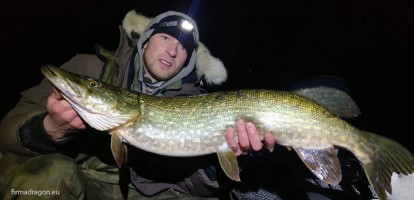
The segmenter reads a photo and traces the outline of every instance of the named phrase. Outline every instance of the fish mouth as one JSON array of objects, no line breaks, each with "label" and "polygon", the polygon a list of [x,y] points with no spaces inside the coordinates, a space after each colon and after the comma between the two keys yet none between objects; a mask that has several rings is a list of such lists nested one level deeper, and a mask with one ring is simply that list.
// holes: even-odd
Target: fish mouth
[{"label": "fish mouth", "polygon": [[71,73],[64,71],[61,69],[55,66],[47,65],[45,65],[41,67],[41,71],[44,76],[49,80],[51,81],[54,86],[58,89],[63,96],[70,99],[70,97],[74,97],[78,98],[82,97],[81,93],[78,87],[74,82],[76,79]]}]

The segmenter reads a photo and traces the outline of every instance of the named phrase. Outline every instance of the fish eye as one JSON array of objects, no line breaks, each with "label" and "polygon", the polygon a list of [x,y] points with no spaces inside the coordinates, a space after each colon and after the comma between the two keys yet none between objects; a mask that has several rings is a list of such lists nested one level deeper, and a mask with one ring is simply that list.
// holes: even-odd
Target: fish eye
[{"label": "fish eye", "polygon": [[90,86],[95,87],[99,86],[99,82],[95,80],[90,80],[89,83]]}]

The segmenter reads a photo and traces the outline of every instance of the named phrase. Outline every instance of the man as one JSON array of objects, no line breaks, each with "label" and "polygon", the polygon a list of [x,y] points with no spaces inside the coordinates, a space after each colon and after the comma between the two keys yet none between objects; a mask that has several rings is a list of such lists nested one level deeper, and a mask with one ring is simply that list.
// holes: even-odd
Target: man
[{"label": "man", "polygon": [[[216,161],[209,156],[191,159],[166,157],[153,154],[137,149],[129,150],[129,166],[123,170],[116,167],[109,148],[109,134],[101,133],[88,127],[77,114],[48,81],[43,80],[40,84],[21,93],[22,97],[17,106],[8,113],[0,124],[0,150],[4,155],[0,161],[0,194],[7,199],[16,197],[16,190],[21,191],[53,191],[59,193],[59,197],[79,199],[120,199],[124,197],[144,199],[149,198],[187,198],[216,197],[224,192],[232,182],[220,176],[221,169],[215,167]],[[60,67],[73,72],[97,78],[109,83],[144,93],[161,96],[176,96],[200,94],[204,92],[200,87],[204,80],[209,84],[219,84],[226,80],[226,71],[220,61],[212,57],[204,46],[199,41],[198,30],[194,19],[182,13],[171,11],[160,14],[151,21],[131,11],[124,18],[120,45],[114,54],[101,48],[97,48],[97,55],[78,55]],[[262,141],[253,124],[238,120],[235,127],[227,128],[226,141],[236,155],[243,155],[250,151],[260,151],[263,145],[270,150],[275,146],[275,138],[267,133]],[[235,139],[235,128],[238,133],[238,144]],[[146,27],[142,32],[140,27]]]}]

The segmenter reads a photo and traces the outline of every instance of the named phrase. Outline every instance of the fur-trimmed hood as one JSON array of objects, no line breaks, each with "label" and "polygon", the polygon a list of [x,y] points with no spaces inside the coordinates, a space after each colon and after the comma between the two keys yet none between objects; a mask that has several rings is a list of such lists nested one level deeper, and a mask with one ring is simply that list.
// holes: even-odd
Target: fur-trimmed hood
[{"label": "fur-trimmed hood", "polygon": [[[204,77],[207,84],[212,85],[219,85],[223,83],[227,80],[227,71],[222,62],[222,61],[215,57],[213,57],[205,45],[199,42],[198,46],[196,50],[196,73],[199,78]],[[141,35],[144,31],[148,24],[151,22],[152,18],[144,16],[140,14],[136,13],[136,11],[132,10],[127,13],[123,20],[122,25],[123,28],[131,39],[133,34],[137,34]]]}]

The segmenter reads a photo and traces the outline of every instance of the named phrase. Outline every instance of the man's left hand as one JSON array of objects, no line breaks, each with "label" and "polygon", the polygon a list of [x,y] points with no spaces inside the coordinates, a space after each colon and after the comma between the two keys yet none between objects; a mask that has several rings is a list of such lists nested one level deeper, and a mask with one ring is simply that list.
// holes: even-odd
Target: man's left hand
[{"label": "man's left hand", "polygon": [[240,118],[236,123],[237,130],[238,142],[237,142],[234,129],[235,128],[231,127],[227,128],[226,133],[226,138],[228,146],[232,149],[236,156],[248,154],[250,151],[259,151],[264,147],[268,149],[268,150],[272,152],[275,146],[276,142],[274,136],[270,133],[265,133],[265,134],[262,140],[254,124],[250,122],[246,122]]}]

